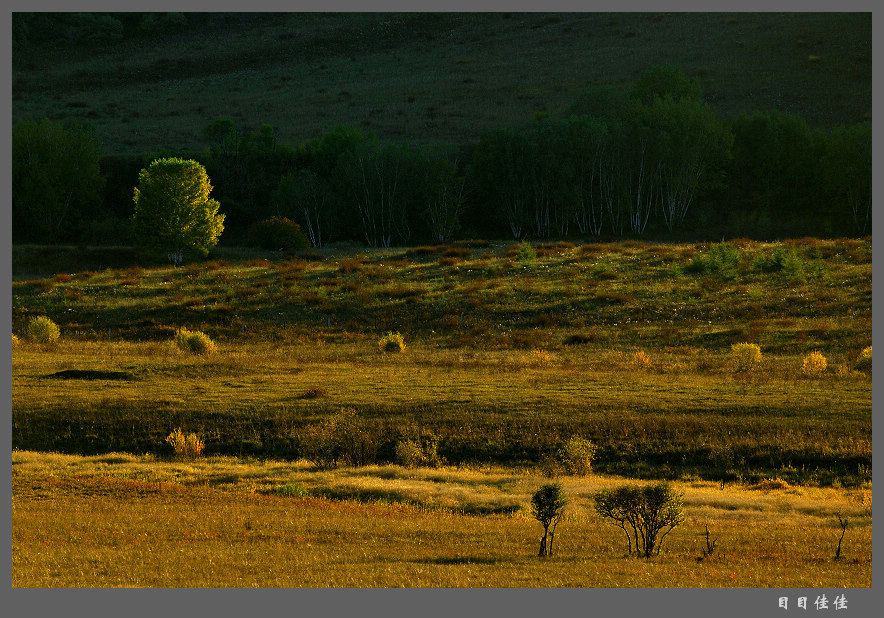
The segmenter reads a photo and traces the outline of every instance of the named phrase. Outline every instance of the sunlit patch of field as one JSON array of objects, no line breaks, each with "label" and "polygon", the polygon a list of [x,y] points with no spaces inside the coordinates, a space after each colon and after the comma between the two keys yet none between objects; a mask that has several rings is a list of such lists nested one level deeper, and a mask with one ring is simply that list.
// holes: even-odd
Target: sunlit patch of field
[{"label": "sunlit patch of field", "polygon": [[[780,243],[734,242],[728,251],[735,257],[723,272],[712,268],[715,245],[640,243],[539,246],[537,259],[519,261],[514,245],[361,251],[328,249],[322,261],[245,259],[190,264],[184,267],[128,268],[13,282],[13,332],[21,336],[12,354],[13,446],[32,450],[95,453],[117,451],[163,453],[165,436],[176,427],[201,434],[209,453],[298,458],[303,429],[344,407],[356,408],[383,440],[381,461],[389,461],[403,426],[420,426],[440,436],[440,453],[454,463],[488,461],[517,464],[536,462],[570,435],[580,434],[598,443],[597,469],[602,472],[647,478],[695,476],[713,480],[747,480],[780,475],[791,483],[860,485],[871,480],[871,375],[855,366],[860,351],[871,344],[871,240],[802,240]],[[182,326],[207,332],[218,344],[215,354],[191,357],[172,345],[175,329]],[[27,318],[48,314],[62,326],[62,340],[55,346],[34,345],[23,336]],[[732,343],[756,342],[764,353],[760,366],[749,372],[735,371]],[[402,332],[407,346],[403,354],[379,354],[377,339],[388,331]],[[825,353],[829,369],[817,378],[802,374],[802,359],[815,349]],[[771,272],[755,267],[777,252],[791,252],[792,271]],[[59,379],[70,372],[114,372],[115,379]],[[452,251],[460,256],[451,264],[440,265],[438,257]]]},{"label": "sunlit patch of field", "polygon": [[[685,494],[686,522],[667,537],[662,554],[649,560],[627,557],[621,531],[599,519],[590,506],[594,491],[630,481],[598,476],[560,478],[571,501],[557,535],[557,555],[548,560],[535,557],[541,528],[526,512],[531,493],[546,480],[524,469],[403,469],[392,465],[319,472],[307,464],[214,457],[188,463],[118,453],[92,457],[13,451],[12,562],[13,586],[234,586],[525,587],[546,586],[647,587],[871,587],[871,489],[794,488],[780,483],[721,487],[707,482],[677,482],[675,487]],[[840,532],[836,513],[850,521],[839,560],[833,559]],[[516,508],[486,514],[468,514],[476,504],[512,505]],[[717,545],[714,553],[700,561],[706,528]],[[278,489],[296,484],[303,486],[303,495],[284,496]]]}]

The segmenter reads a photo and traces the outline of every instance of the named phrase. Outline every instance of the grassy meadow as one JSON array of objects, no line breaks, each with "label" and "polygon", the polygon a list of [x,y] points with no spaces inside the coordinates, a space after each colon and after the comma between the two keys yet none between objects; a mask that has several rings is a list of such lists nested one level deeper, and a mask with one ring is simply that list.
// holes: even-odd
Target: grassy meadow
[{"label": "grassy meadow", "polygon": [[[294,257],[250,256],[228,249],[184,267],[149,265],[77,271],[57,266],[38,248],[15,248],[12,316],[13,572],[14,586],[871,586],[872,375],[857,365],[858,354],[871,344],[871,240],[805,239],[779,243],[734,241],[724,244],[495,244],[482,242],[371,251],[340,247]],[[650,561],[624,557],[622,532],[593,514],[590,495],[602,487],[669,479],[685,494],[687,521],[670,535],[661,555]],[[355,409],[374,448],[373,465],[324,471],[303,459],[311,428],[343,408]],[[556,557],[544,562],[535,557],[541,527],[527,512],[530,493],[551,476],[563,481],[571,502]],[[551,463],[560,444],[577,434],[599,446],[590,477],[566,476]],[[438,440],[441,469],[396,466],[397,441],[428,436]],[[193,461],[177,460],[165,438],[178,427],[202,437],[206,455]],[[212,355],[190,355],[172,342],[180,327],[202,330],[217,344]],[[61,339],[51,346],[27,340],[27,320],[46,314],[61,327]],[[737,372],[731,344],[757,342],[764,354],[759,367]],[[828,359],[825,372],[807,376],[802,370],[804,358],[817,349]],[[403,353],[381,353],[377,340],[390,331],[404,335]],[[723,550],[698,563],[704,524]],[[843,560],[832,560],[840,531],[836,513],[850,518]]]},{"label": "grassy meadow", "polygon": [[[397,466],[373,466],[317,472],[310,465],[220,457],[183,462],[117,453],[89,457],[16,451],[12,456],[12,586],[141,587],[558,587],[871,587],[871,489],[796,488],[780,482],[724,488],[702,480],[676,483],[685,496],[686,521],[666,538],[661,555],[649,560],[627,557],[622,532],[593,515],[590,494],[620,481],[605,476],[569,477],[562,482],[571,500],[556,534],[556,556],[541,560],[536,555],[541,528],[523,509],[479,516],[469,513],[476,505],[523,506],[544,479],[523,470],[404,469]],[[833,559],[841,532],[837,515],[849,518],[839,560]],[[707,530],[717,549],[703,559]]]}]

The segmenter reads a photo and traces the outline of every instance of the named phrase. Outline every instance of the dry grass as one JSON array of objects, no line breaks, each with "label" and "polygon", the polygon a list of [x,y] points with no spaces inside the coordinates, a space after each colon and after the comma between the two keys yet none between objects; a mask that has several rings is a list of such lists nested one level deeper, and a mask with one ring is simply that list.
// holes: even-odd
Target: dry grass
[{"label": "dry grass", "polygon": [[[558,556],[542,561],[534,555],[541,530],[525,511],[531,494],[545,479],[528,471],[401,468],[389,466],[319,472],[301,463],[214,458],[190,462],[168,461],[116,453],[91,458],[13,451],[12,586],[87,587],[144,586],[277,587],[324,586],[387,587],[867,587],[871,586],[871,492],[827,489],[755,489],[698,482],[676,484],[685,494],[687,522],[668,537],[662,555],[649,561],[627,557],[619,531],[596,517],[590,505],[593,492],[625,482],[605,476],[561,478],[571,502],[557,535]],[[839,532],[835,512],[851,518],[841,561],[832,560]],[[718,542],[716,553],[699,563],[704,526]],[[305,497],[278,497],[273,488],[303,483]],[[481,504],[498,507],[497,515],[475,516],[460,512],[481,512]],[[312,497],[321,494],[352,497],[344,500]]]}]

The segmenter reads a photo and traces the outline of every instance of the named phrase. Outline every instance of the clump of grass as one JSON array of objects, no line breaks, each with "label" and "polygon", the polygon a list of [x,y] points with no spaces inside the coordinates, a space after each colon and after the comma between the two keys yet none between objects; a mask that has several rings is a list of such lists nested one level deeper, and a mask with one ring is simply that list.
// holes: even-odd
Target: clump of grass
[{"label": "clump of grass", "polygon": [[756,368],[761,363],[762,355],[760,348],[757,344],[743,342],[731,345],[732,355],[735,362],[735,367],[736,371],[741,372],[749,371]]},{"label": "clump of grass", "polygon": [[802,368],[802,373],[807,376],[817,376],[821,375],[826,371],[827,365],[827,360],[823,354],[818,349],[804,358]]},{"label": "clump of grass", "polygon": [[788,489],[792,487],[788,482],[778,477],[773,478],[766,478],[751,486],[750,489],[761,490],[777,490]]},{"label": "clump of grass", "polygon": [[181,328],[176,331],[175,340],[177,346],[182,350],[195,355],[207,355],[215,352],[215,344],[209,336],[200,331],[191,331],[185,328]]},{"label": "clump of grass", "polygon": [[341,273],[346,274],[350,274],[354,272],[361,270],[363,264],[361,260],[354,258],[346,258],[341,260],[339,264],[339,269]]},{"label": "clump of grass", "polygon": [[295,497],[299,498],[308,497],[309,493],[304,483],[302,482],[293,482],[274,488],[269,492],[274,495],[282,497]]},{"label": "clump of grass", "polygon": [[578,436],[571,436],[560,448],[558,452],[558,458],[560,463],[565,471],[570,474],[583,476],[591,473],[591,465],[597,450],[596,444],[589,440]]},{"label": "clump of grass", "polygon": [[20,343],[20,341],[18,337],[13,333],[12,335],[11,333],[11,343],[12,347],[17,347]]},{"label": "clump of grass", "polygon": [[531,355],[531,359],[532,363],[540,365],[546,365],[551,362],[552,358],[551,354],[543,349],[537,348],[532,351]]},{"label": "clump of grass", "polygon": [[60,331],[58,327],[52,320],[45,316],[39,316],[31,319],[28,324],[27,329],[28,338],[36,343],[51,344],[55,344],[58,340],[60,336]]},{"label": "clump of grass", "polygon": [[180,428],[177,428],[167,436],[165,441],[171,445],[176,456],[184,458],[191,459],[198,457],[203,453],[204,448],[204,444],[199,436],[194,433],[184,434]]},{"label": "clump of grass", "polygon": [[651,365],[651,361],[650,357],[647,353],[642,350],[637,350],[633,356],[632,361],[632,366],[638,369],[648,369]]},{"label": "clump of grass", "polygon": [[389,332],[378,340],[378,348],[380,352],[400,353],[405,351],[406,345],[403,336],[398,332]]},{"label": "clump of grass", "polygon": [[858,358],[855,365],[855,368],[860,371],[865,371],[872,372],[872,346],[863,349]]}]

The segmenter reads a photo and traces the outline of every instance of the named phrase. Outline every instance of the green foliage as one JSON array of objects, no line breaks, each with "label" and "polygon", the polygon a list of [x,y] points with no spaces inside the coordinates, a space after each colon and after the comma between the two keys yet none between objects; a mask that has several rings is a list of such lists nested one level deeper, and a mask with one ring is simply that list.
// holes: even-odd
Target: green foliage
[{"label": "green foliage", "polygon": [[377,345],[380,352],[400,353],[405,351],[406,345],[403,336],[398,332],[388,332],[387,334],[380,338]]},{"label": "green foliage", "polygon": [[732,354],[735,364],[735,371],[742,372],[753,370],[760,365],[762,358],[762,354],[760,348],[757,344],[743,342],[731,345]]},{"label": "green foliage", "polygon": [[530,265],[534,263],[538,257],[535,249],[531,243],[527,241],[523,241],[517,245],[515,256],[516,261],[526,265]]},{"label": "green foliage", "polygon": [[30,319],[27,326],[27,335],[30,340],[37,343],[48,344],[53,344],[57,342],[60,336],[60,331],[58,327],[52,320],[45,316],[39,316]]},{"label": "green foliage", "polygon": [[558,523],[568,502],[560,483],[550,483],[544,485],[533,494],[531,501],[531,515],[540,522],[544,529],[544,533],[540,545],[539,556],[552,556],[555,531]]},{"label": "green foliage", "polygon": [[681,70],[672,66],[657,66],[646,70],[641,74],[631,93],[631,97],[645,105],[650,105],[657,99],[664,99],[668,97],[678,101],[683,100],[702,101],[702,88],[698,79],[686,77]]},{"label": "green foliage", "polygon": [[852,126],[841,126],[832,131],[825,143],[825,152],[822,157],[821,166],[825,189],[831,203],[841,207],[836,209],[833,215],[838,221],[848,219],[854,223],[853,232],[863,236],[870,231],[872,223],[872,127],[870,121]]},{"label": "green foliage", "polygon": [[597,450],[597,446],[591,441],[579,436],[572,436],[561,446],[558,452],[558,458],[560,463],[567,473],[574,475],[588,475],[591,471],[591,465]]},{"label": "green foliage", "polygon": [[272,198],[278,212],[296,219],[303,225],[310,242],[314,247],[322,247],[334,234],[339,218],[339,198],[325,179],[312,170],[301,170],[283,176]]},{"label": "green foliage", "polygon": [[766,273],[779,272],[791,279],[805,280],[805,262],[795,251],[781,246],[777,246],[772,255],[759,255],[753,260],[752,269],[757,272]]},{"label": "green foliage", "polygon": [[397,442],[395,448],[395,453],[396,461],[401,465],[405,467],[415,467],[422,466],[437,467],[441,465],[442,461],[438,454],[438,438],[433,435],[429,435],[422,440],[404,439]]},{"label": "green foliage", "polygon": [[665,536],[673,529],[684,522],[683,503],[683,496],[673,490],[666,482],[642,487],[627,485],[598,492],[594,497],[595,510],[601,517],[609,520],[626,533],[628,544],[628,552],[646,558],[659,553]]},{"label": "green foliage", "polygon": [[216,245],[223,230],[224,214],[217,214],[220,204],[209,196],[212,188],[204,167],[196,161],[177,158],[156,159],[151,165],[140,172],[138,184],[134,192],[135,209],[133,219],[136,236],[142,244],[159,247],[179,254],[185,250],[192,250],[204,256]]},{"label": "green foliage", "polygon": [[301,455],[322,469],[334,468],[340,465],[361,466],[375,462],[377,447],[377,441],[368,426],[355,409],[343,408],[340,411],[328,417],[325,421],[307,428],[302,436],[301,445]]},{"label": "green foliage", "polygon": [[309,493],[304,482],[294,482],[276,487],[272,490],[272,494],[278,496],[292,498],[292,497],[301,498],[308,497]]},{"label": "green foliage", "polygon": [[729,280],[736,278],[741,257],[739,249],[726,243],[713,245],[704,253],[694,257],[691,263],[684,268],[684,272],[699,274],[718,274],[722,279]]},{"label": "green foliage", "polygon": [[200,331],[191,331],[185,328],[181,328],[176,331],[175,342],[179,349],[195,355],[209,355],[215,351],[215,344],[208,335]]},{"label": "green foliage", "polygon": [[269,250],[300,251],[309,248],[309,242],[298,224],[288,218],[273,217],[253,224],[249,229],[248,238],[249,246]]},{"label": "green foliage", "polygon": [[92,218],[96,215],[104,182],[99,166],[100,146],[90,131],[80,125],[64,125],[44,119],[39,121],[25,120],[14,126],[12,137],[12,220],[13,235],[16,242],[26,241],[48,243],[71,239]]}]

